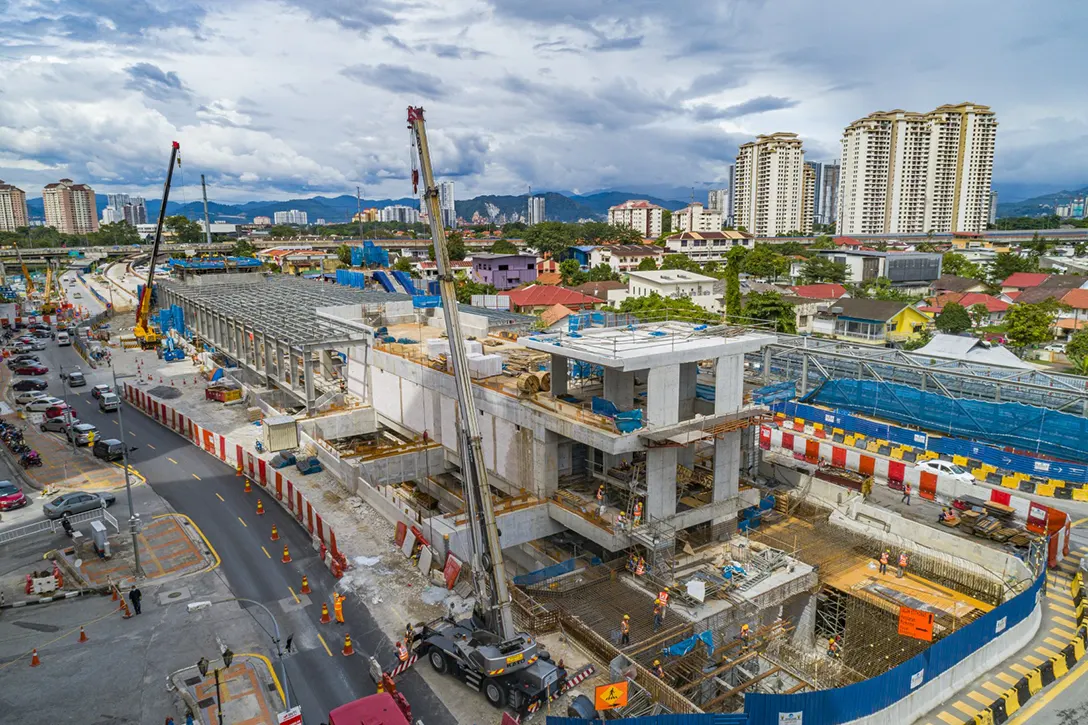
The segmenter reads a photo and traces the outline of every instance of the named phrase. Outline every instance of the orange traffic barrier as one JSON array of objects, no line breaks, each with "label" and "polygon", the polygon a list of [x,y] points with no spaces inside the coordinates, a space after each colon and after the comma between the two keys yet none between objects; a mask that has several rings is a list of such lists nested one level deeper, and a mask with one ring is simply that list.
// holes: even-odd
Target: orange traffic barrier
[{"label": "orange traffic barrier", "polygon": [[[36,648],[32,652],[32,658],[30,666],[32,667],[36,667],[40,665],[40,660]],[[350,644],[350,640],[348,643]]]},{"label": "orange traffic barrier", "polygon": [[82,643],[88,641],[88,637],[85,633],[83,625],[80,628],[79,642]]},{"label": "orange traffic barrier", "polygon": [[327,603],[322,602],[322,612],[320,620],[320,623],[324,624],[331,623],[330,615]]},{"label": "orange traffic barrier", "polygon": [[345,656],[350,656],[354,654],[354,652],[351,640],[350,634],[345,634],[345,638],[342,653]]},{"label": "orange traffic barrier", "polygon": [[302,578],[302,582],[300,590],[300,593],[307,594],[312,593],[309,585],[307,576],[303,574]]},{"label": "orange traffic barrier", "polygon": [[263,503],[261,499],[258,499],[256,509],[256,515],[264,515],[264,510]]},{"label": "orange traffic barrier", "polygon": [[250,493],[252,489],[251,487],[251,483],[250,479],[246,478],[244,488],[244,492],[246,493]]},{"label": "orange traffic barrier", "polygon": [[275,541],[279,539],[278,531],[276,525],[273,524],[271,528],[271,535],[270,540]]},{"label": "orange traffic barrier", "polygon": [[282,563],[287,563],[291,562],[291,559],[287,545],[285,545],[283,549]]},{"label": "orange traffic barrier", "polygon": [[124,598],[121,598],[120,602],[122,614],[123,619],[131,618],[133,616],[129,609],[127,604]]}]

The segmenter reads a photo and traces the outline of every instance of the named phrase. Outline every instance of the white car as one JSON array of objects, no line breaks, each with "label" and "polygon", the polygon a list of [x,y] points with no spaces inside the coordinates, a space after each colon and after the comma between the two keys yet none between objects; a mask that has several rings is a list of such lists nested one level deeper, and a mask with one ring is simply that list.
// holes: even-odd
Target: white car
[{"label": "white car", "polygon": [[1066,353],[1066,348],[1064,344],[1056,344],[1050,344],[1044,347],[1044,350],[1057,353]]},{"label": "white car", "polygon": [[976,479],[972,473],[966,469],[956,464],[950,462],[937,459],[930,459],[917,463],[916,467],[920,470],[951,477],[966,483],[975,483]]},{"label": "white car", "polygon": [[46,412],[49,408],[63,403],[64,401],[58,398],[50,396],[46,396],[37,399],[28,404],[26,410],[30,412]]},{"label": "white car", "polygon": [[47,394],[41,391],[25,391],[27,392],[22,392],[15,396],[15,403],[22,405],[26,405],[44,397],[49,397]]}]

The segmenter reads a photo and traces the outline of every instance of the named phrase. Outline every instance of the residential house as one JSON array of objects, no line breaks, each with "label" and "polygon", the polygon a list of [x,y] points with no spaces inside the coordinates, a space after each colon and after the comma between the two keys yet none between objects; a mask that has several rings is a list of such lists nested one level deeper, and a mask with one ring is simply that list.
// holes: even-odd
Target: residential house
[{"label": "residential house", "polygon": [[959,304],[968,310],[978,303],[987,307],[988,317],[983,321],[983,325],[995,325],[1003,322],[1006,312],[1011,305],[1005,301],[993,296],[977,292],[938,294],[929,305],[919,306],[920,310],[935,317],[942,312],[945,306],[954,302]]},{"label": "residential house", "polygon": [[846,341],[872,345],[885,345],[889,343],[903,342],[915,336],[931,322],[931,318],[914,305],[898,301],[887,301],[857,298],[841,298],[825,312],[817,315],[812,327],[814,333],[828,335]]},{"label": "residential house", "polygon": [[548,331],[556,331],[565,330],[569,327],[568,320],[569,317],[574,311],[562,304],[556,304],[543,311],[540,315],[540,321]]},{"label": "residential house", "polygon": [[804,298],[823,299],[838,299],[847,296],[847,291],[844,286],[836,283],[821,283],[815,284],[793,286],[791,289],[794,295]]},{"label": "residential house", "polygon": [[557,272],[547,272],[538,274],[536,281],[536,284],[545,285],[560,285],[562,282],[562,275]]},{"label": "residential house", "polygon": [[507,254],[479,253],[472,256],[472,273],[476,280],[484,284],[490,284],[495,286],[497,290],[508,290],[535,281],[537,276],[536,255],[517,253]]},{"label": "residential house", "polygon": [[938,295],[946,293],[956,293],[960,294],[975,293],[984,293],[987,287],[985,283],[978,280],[951,275],[944,274],[932,284],[932,288],[934,293]]},{"label": "residential house", "polygon": [[857,284],[885,277],[889,279],[893,287],[905,292],[923,294],[928,292],[933,282],[941,277],[942,255],[938,253],[898,252],[887,252],[842,249],[819,252],[837,263],[845,264],[847,269],[846,281]]},{"label": "residential house", "polygon": [[1036,304],[1050,299],[1061,301],[1068,292],[1082,287],[1088,284],[1088,277],[1077,275],[1049,275],[1037,285],[1025,289],[1016,296],[1016,302],[1022,304]]},{"label": "residential house", "polygon": [[591,269],[602,264],[609,266],[614,273],[623,274],[636,270],[644,259],[650,258],[654,260],[655,266],[659,266],[663,253],[662,249],[654,245],[606,245],[590,247],[587,257],[587,267]]},{"label": "residential house", "polygon": [[537,262],[537,269],[538,275],[547,272],[552,272],[556,273],[560,272],[560,263],[554,259],[550,257],[546,259],[542,259]]},{"label": "residential house", "polygon": [[563,287],[534,284],[523,288],[511,290],[501,295],[510,298],[510,311],[526,314],[539,314],[556,305],[562,305],[570,310],[597,309],[604,305],[600,299],[579,293]]},{"label": "residential house", "polygon": [[755,243],[752,235],[737,231],[687,231],[669,236],[665,242],[665,254],[682,254],[697,262],[704,263],[712,261],[722,262],[726,260],[729,250],[736,248],[752,249]]},{"label": "residential house", "polygon": [[[419,260],[412,263],[413,269],[424,282],[438,279],[438,271],[436,262],[427,260]],[[472,270],[472,262],[469,260],[451,260],[450,264],[455,276],[469,275]]]},{"label": "residential house", "polygon": [[321,273],[334,271],[339,263],[339,259],[335,253],[320,250],[316,250],[309,246],[299,247],[281,247],[267,249],[256,252],[254,256],[264,264],[277,267],[285,274],[298,276],[307,273]]},{"label": "residential house", "polygon": [[849,249],[860,250],[865,246],[865,242],[852,237],[844,236],[833,237],[832,242],[840,249]]},{"label": "residential house", "polygon": [[1078,288],[1069,291],[1059,299],[1068,309],[1061,310],[1055,323],[1055,331],[1058,336],[1067,340],[1076,332],[1088,325],[1088,289]]},{"label": "residential house", "polygon": [[714,294],[715,278],[696,273],[677,270],[660,270],[654,271],[630,272],[627,291],[617,290],[609,293],[609,304],[617,304],[627,297],[646,297],[655,293],[663,297],[674,298],[688,298],[696,304],[712,312],[721,311],[720,297]]},{"label": "residential house", "polygon": [[[813,333],[813,324],[818,315],[825,312],[836,304],[837,300],[832,298],[822,299],[792,295],[782,295],[782,300],[794,306],[795,323],[797,334],[805,335]],[[742,296],[742,303],[747,306],[747,296]]]},{"label": "residential house", "polygon": [[1037,287],[1051,275],[1044,273],[1036,273],[1018,272],[1011,275],[1002,282],[1001,289],[1002,293],[1013,292],[1022,292],[1027,289]]},{"label": "residential house", "polygon": [[914,352],[916,359],[923,356],[970,363],[1026,369],[1032,369],[1034,366],[1022,360],[1006,348],[983,341],[974,337],[942,334],[937,333],[931,341]]},{"label": "residential house", "polygon": [[612,280],[605,281],[591,281],[569,288],[579,293],[600,299],[602,302],[607,301],[609,292],[613,290],[626,290],[627,285],[623,282]]}]

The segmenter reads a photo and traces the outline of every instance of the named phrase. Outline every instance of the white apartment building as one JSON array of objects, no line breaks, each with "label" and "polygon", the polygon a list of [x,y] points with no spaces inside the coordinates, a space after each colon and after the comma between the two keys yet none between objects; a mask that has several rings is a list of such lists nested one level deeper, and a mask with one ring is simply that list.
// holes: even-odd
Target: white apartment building
[{"label": "white apartment building", "polygon": [[739,246],[749,250],[754,249],[754,239],[751,235],[736,231],[714,231],[710,232],[682,232],[668,237],[665,241],[665,254],[682,254],[697,262],[704,263],[712,261],[721,263],[727,260],[729,250]]},{"label": "white apartment building", "polygon": [[292,225],[305,226],[308,222],[308,216],[307,212],[293,209],[286,211],[275,211],[273,216],[275,225]]},{"label": "white apartment building", "polygon": [[819,180],[816,198],[815,221],[821,224],[830,224],[835,222],[837,218],[838,200],[841,167],[838,162],[822,164],[821,176]]},{"label": "white apartment building", "polygon": [[457,224],[457,216],[455,207],[454,186],[454,182],[441,182],[439,185],[439,200],[443,227],[456,228]]},{"label": "white apartment building", "polygon": [[594,247],[589,251],[588,257],[590,269],[601,264],[606,264],[614,271],[621,274],[635,271],[644,259],[651,258],[659,265],[663,254],[662,248],[653,245],[605,245]]},{"label": "white apartment building", "polygon": [[416,208],[403,205],[392,205],[381,209],[379,213],[380,222],[391,222],[413,224],[420,222],[420,212]]},{"label": "white apartment building", "polygon": [[70,179],[61,179],[60,181],[46,185],[43,190],[43,203],[46,226],[50,226],[65,234],[86,234],[98,231],[99,227],[95,194],[92,188],[84,184],[76,184]]},{"label": "white apartment building", "polygon": [[942,106],[926,114],[898,110],[874,113],[849,125],[843,133],[837,232],[841,234],[984,232],[990,216],[990,194],[997,123],[995,114],[988,107],[970,103]]},{"label": "white apartment building", "polygon": [[[676,270],[659,270],[655,271],[634,271],[629,273],[628,289],[625,294],[616,295],[619,301],[627,297],[646,297],[655,293],[665,298],[689,298],[693,302],[711,312],[721,312],[721,304],[714,292],[714,287],[717,280],[709,276],[691,272]],[[623,290],[609,291],[609,303],[613,305],[615,292],[623,293]]]},{"label": "white apartment building", "polygon": [[805,173],[804,154],[801,140],[796,134],[780,132],[762,136],[740,147],[734,173],[734,225],[741,227],[753,235],[770,237],[796,231],[809,234],[812,228],[812,193],[807,184],[814,184],[814,175]]},{"label": "white apartment building", "polygon": [[989,198],[989,224],[992,224],[996,223],[998,202],[998,192],[995,190],[991,190]]},{"label": "white apartment building", "polygon": [[527,222],[530,226],[541,223],[545,220],[545,198],[542,196],[530,196],[528,200],[527,217]]},{"label": "white apartment building", "polygon": [[0,231],[15,231],[21,227],[27,227],[29,223],[29,216],[27,208],[25,192],[13,185],[0,181]]},{"label": "white apartment building", "polygon": [[672,231],[716,232],[722,229],[724,216],[722,212],[705,207],[700,202],[694,202],[685,208],[672,213]]},{"label": "white apartment building", "polygon": [[732,197],[728,188],[723,189],[712,189],[708,191],[708,198],[707,209],[721,213],[723,219],[723,223],[728,224],[732,217]]},{"label": "white apartment building", "polygon": [[609,208],[608,223],[612,225],[634,229],[642,234],[644,238],[656,238],[662,234],[662,219],[664,208],[644,200],[629,200],[622,204]]},{"label": "white apartment building", "polygon": [[110,224],[124,221],[124,215],[122,211],[112,206],[108,206],[103,209],[101,219],[101,225]]},{"label": "white apartment building", "polygon": [[267,216],[255,216],[252,223],[256,226],[270,226],[272,223],[272,219]]}]

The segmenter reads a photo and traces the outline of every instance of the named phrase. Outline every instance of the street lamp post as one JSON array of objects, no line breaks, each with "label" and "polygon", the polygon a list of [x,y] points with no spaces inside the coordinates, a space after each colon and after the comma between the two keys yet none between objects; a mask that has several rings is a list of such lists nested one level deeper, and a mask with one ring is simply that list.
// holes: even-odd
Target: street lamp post
[{"label": "street lamp post", "polygon": [[[134,510],[131,486],[131,480],[129,460],[129,452],[126,440],[123,418],[123,399],[119,404],[117,410],[123,454],[125,484],[127,501],[129,509],[129,524],[134,557],[136,576],[141,578],[143,574],[141,567],[138,543],[138,517]],[[113,392],[120,397],[115,368],[110,364],[113,383]]]},{"label": "street lamp post", "polygon": [[281,638],[277,620],[270,610],[263,604],[255,600],[244,598],[231,598],[214,602],[215,604],[224,603],[232,601],[243,602],[254,605],[262,609],[269,617],[273,625],[273,631],[272,640],[276,647],[276,653],[281,669],[285,707],[290,710],[291,705],[288,681],[285,665],[283,661],[283,652],[280,644]]},{"label": "street lamp post", "polygon": [[[221,687],[220,674],[221,668],[217,667],[214,670],[214,674],[216,690],[216,705],[219,725],[223,725],[223,718],[221,698]],[[223,669],[229,668],[233,659],[233,652],[228,648],[224,648],[222,654]],[[210,663],[206,657],[201,657],[197,664],[198,669],[202,677],[206,677]]]}]

